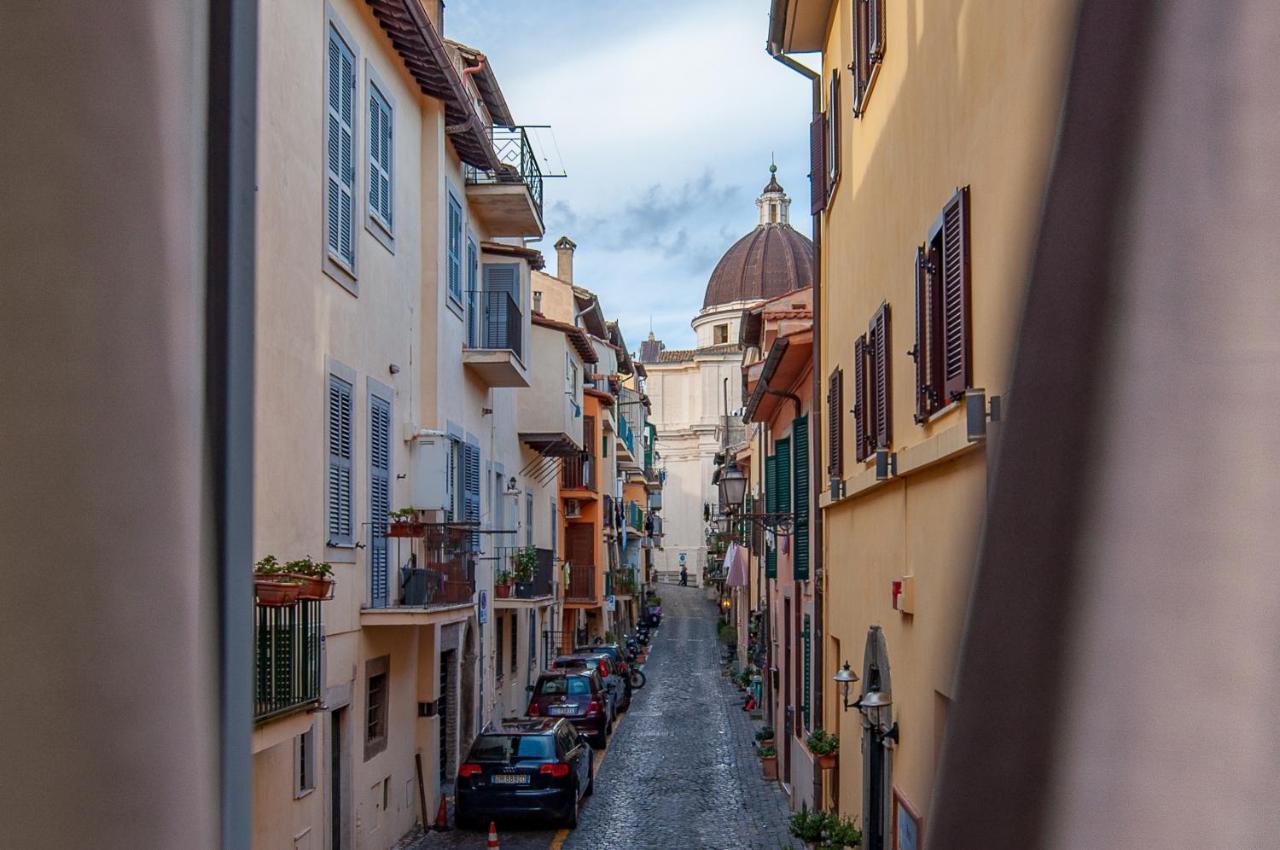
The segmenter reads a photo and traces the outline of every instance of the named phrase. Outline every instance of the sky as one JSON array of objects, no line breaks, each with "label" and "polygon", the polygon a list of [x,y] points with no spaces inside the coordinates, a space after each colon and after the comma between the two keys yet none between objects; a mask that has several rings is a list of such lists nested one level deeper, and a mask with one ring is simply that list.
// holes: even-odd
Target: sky
[{"label": "sky", "polygon": [[634,351],[652,328],[669,348],[693,347],[691,320],[700,308],[708,277],[724,252],[757,224],[755,200],[766,183],[771,156],[777,159],[779,181],[794,200],[792,225],[809,236],[807,159],[812,84],[765,53],[769,0],[447,0],[444,34],[486,53],[517,123],[552,127],[538,133],[554,167],[569,176],[544,181],[546,238],[537,245],[555,272],[554,241],[566,234],[576,243],[574,282],[598,293],[608,318],[619,318],[628,347]]}]

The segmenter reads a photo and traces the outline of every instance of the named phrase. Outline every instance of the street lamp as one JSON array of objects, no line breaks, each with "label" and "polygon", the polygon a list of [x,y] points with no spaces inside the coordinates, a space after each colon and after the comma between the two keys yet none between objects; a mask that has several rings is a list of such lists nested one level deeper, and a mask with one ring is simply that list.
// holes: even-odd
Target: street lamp
[{"label": "street lamp", "polygon": [[739,468],[736,462],[730,462],[720,470],[718,483],[720,503],[722,510],[741,505],[744,499],[747,485],[747,478]]},{"label": "street lamp", "polygon": [[851,669],[847,660],[832,679],[839,685],[844,709],[847,710],[858,705],[858,702],[851,704],[848,699],[850,686],[860,680],[859,677]]}]

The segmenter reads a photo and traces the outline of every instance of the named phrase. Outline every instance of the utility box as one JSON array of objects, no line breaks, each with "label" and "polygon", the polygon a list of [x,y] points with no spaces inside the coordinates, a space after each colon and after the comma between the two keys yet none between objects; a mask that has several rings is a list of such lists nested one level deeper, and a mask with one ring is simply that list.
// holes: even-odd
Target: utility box
[{"label": "utility box", "polygon": [[452,507],[451,464],[454,451],[454,440],[446,434],[435,432],[419,432],[413,436],[410,447],[409,507],[419,510],[445,510]]}]

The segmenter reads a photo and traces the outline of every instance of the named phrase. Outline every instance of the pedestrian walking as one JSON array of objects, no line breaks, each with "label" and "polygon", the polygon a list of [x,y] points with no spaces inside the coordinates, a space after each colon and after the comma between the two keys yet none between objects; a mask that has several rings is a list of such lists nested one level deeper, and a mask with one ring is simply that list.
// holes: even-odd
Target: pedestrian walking
[{"label": "pedestrian walking", "polygon": [[680,585],[687,587],[688,585],[688,571],[686,566],[682,564],[680,572]]}]

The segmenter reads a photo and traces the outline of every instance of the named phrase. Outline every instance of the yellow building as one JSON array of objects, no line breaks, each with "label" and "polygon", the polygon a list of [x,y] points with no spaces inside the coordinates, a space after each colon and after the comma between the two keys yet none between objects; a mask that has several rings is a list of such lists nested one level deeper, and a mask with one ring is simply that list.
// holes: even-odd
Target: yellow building
[{"label": "yellow building", "polygon": [[[842,814],[856,816],[864,828],[866,850],[920,846],[953,688],[954,673],[986,491],[990,451],[981,413],[1008,385],[1013,341],[1058,118],[1074,2],[837,0],[772,0],[769,51],[787,63],[790,53],[821,53],[811,145],[821,275],[817,308],[819,375],[822,385],[822,480],[830,483],[822,499],[824,595],[821,653],[824,725],[843,740],[835,776],[825,780]],[[887,708],[847,707],[833,678],[845,660],[858,680],[849,690],[849,703],[890,700]]]}]

